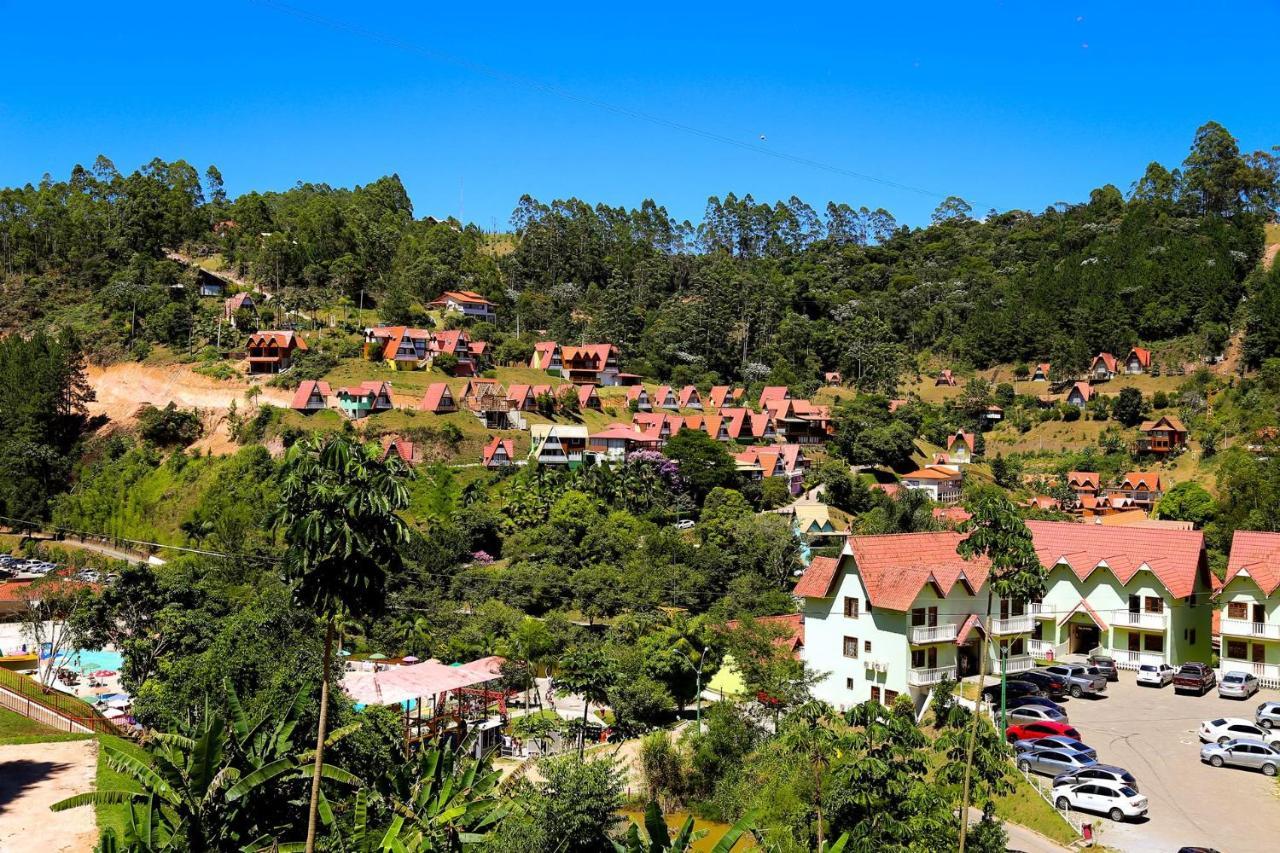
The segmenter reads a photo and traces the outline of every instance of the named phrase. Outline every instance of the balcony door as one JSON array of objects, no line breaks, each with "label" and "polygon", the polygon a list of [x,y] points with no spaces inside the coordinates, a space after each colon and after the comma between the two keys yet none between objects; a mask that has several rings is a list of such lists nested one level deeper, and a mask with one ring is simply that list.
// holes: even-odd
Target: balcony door
[{"label": "balcony door", "polygon": [[1252,622],[1259,624],[1266,622],[1266,616],[1264,604],[1255,603],[1252,606]]},{"label": "balcony door", "polygon": [[1251,650],[1251,661],[1256,664],[1261,664],[1266,662],[1265,645],[1260,643],[1253,643]]}]

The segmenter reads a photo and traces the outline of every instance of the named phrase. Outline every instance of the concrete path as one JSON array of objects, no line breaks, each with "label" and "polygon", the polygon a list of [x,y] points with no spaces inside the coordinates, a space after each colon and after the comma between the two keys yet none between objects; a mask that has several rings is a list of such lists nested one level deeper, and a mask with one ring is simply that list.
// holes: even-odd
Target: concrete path
[{"label": "concrete path", "polygon": [[93,789],[97,762],[97,742],[93,740],[0,746],[0,851],[7,853],[81,853],[92,850],[97,840],[95,813],[91,806],[54,813],[48,807],[55,802]]}]

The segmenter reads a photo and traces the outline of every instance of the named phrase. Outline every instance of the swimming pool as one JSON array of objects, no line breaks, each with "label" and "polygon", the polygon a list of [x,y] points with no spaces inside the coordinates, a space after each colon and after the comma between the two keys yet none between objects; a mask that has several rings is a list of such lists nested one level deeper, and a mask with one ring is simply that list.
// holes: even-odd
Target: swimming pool
[{"label": "swimming pool", "polygon": [[108,670],[119,672],[122,666],[122,655],[117,652],[105,650],[77,650],[60,656],[62,665],[82,673],[90,673],[101,670]]}]

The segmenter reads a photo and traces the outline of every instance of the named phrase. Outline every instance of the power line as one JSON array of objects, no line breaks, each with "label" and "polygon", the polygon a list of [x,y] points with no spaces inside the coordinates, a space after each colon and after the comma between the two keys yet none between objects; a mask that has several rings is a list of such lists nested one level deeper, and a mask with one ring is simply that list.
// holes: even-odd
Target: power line
[{"label": "power line", "polygon": [[111,543],[126,543],[130,545],[165,549],[187,553],[232,559],[255,560],[272,563],[278,563],[280,559],[263,555],[239,554],[232,554],[214,551],[129,538],[97,532],[83,531],[27,519],[21,519],[0,515],[1,520],[24,527],[39,530],[47,530],[76,536],[107,540]]},{"label": "power line", "polygon": [[460,57],[425,47],[382,33],[330,18],[274,0],[250,0],[254,3],[314,24],[369,40],[436,62],[453,65],[498,81],[581,104],[603,111],[631,118],[790,163],[943,200],[951,195],[841,167],[833,164],[756,145],[719,133],[653,114],[586,96],[530,78],[516,75]]}]

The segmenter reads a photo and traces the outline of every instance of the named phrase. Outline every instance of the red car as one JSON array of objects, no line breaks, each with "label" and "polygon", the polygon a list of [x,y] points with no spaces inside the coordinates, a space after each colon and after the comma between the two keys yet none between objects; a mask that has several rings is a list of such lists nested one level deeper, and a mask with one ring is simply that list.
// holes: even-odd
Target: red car
[{"label": "red car", "polygon": [[1054,736],[1063,736],[1079,740],[1081,736],[1077,729],[1068,724],[1048,721],[1037,721],[1011,725],[1006,730],[1006,735],[1008,742],[1013,743],[1020,740]]}]

